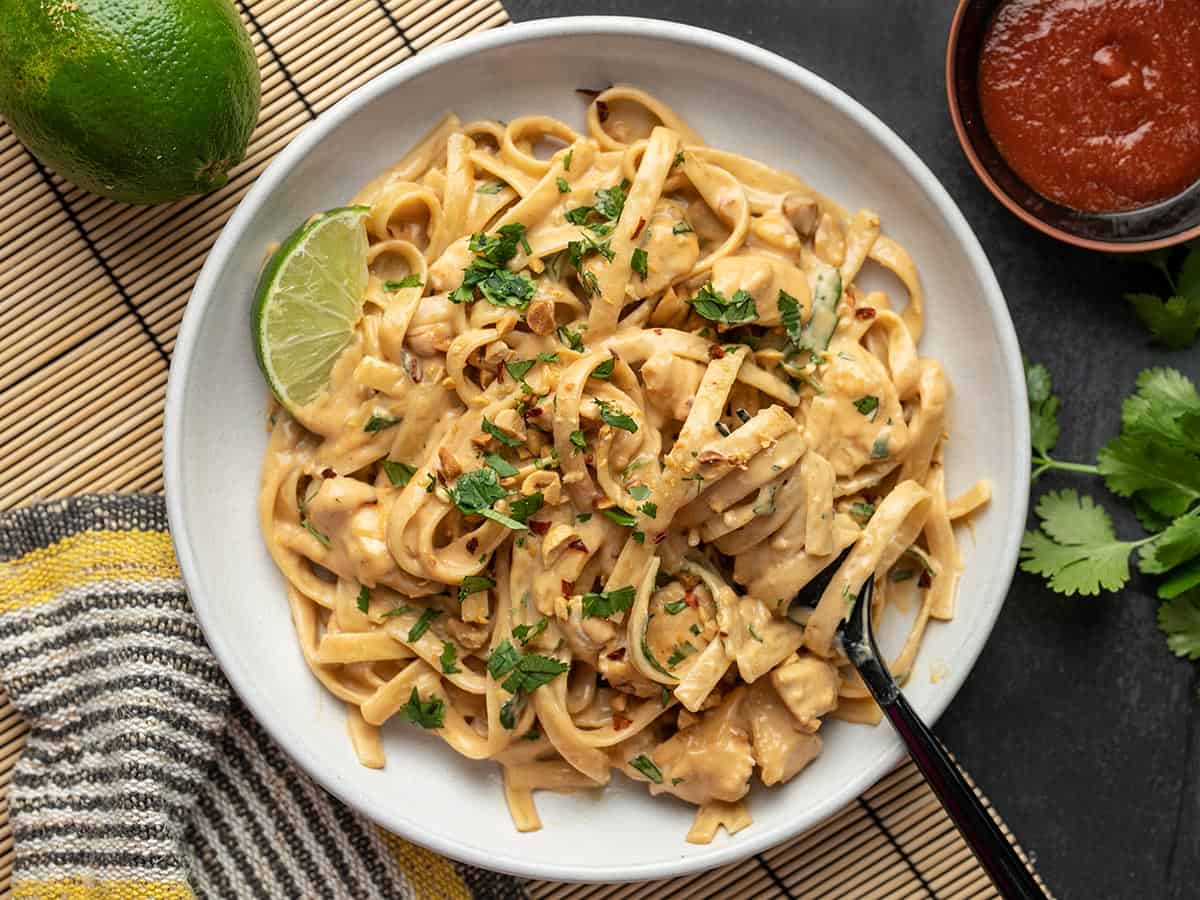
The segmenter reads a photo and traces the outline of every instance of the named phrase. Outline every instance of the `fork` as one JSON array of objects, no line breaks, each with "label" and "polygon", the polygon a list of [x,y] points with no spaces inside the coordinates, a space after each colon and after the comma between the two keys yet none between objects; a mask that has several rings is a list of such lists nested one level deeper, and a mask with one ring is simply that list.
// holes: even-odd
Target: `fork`
[{"label": "fork", "polygon": [[[963,772],[938,739],[907,702],[877,648],[871,625],[871,604],[874,588],[874,575],[870,575],[860,590],[852,607],[838,629],[844,651],[879,706],[903,741],[912,759],[1003,897],[1018,900],[1044,900],[1047,896],[969,784]],[[815,599],[840,565],[840,559],[802,590],[797,600]]]}]

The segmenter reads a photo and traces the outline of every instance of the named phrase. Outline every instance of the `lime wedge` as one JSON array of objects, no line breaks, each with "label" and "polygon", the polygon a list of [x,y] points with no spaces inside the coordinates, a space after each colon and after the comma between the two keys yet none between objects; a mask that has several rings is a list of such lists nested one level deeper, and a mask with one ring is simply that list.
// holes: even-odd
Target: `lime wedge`
[{"label": "lime wedge", "polygon": [[370,208],[358,206],[332,210],[316,217],[292,234],[270,258],[260,278],[252,311],[252,333],[258,362],[272,390],[284,408],[293,413],[318,398],[327,388],[331,371],[338,357],[352,341],[354,329],[359,320],[368,279],[367,259],[368,243],[364,219]]}]

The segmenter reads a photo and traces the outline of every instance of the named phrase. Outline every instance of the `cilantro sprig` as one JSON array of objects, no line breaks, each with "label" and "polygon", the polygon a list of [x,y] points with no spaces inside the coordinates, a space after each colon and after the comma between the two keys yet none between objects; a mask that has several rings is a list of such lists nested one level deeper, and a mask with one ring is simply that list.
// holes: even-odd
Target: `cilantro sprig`
[{"label": "cilantro sprig", "polygon": [[1124,298],[1131,304],[1137,317],[1158,342],[1169,348],[1178,349],[1190,346],[1200,330],[1200,238],[1186,245],[1188,249],[1177,274],[1171,269],[1169,249],[1163,249],[1143,255],[1141,261],[1157,269],[1166,281],[1170,295],[1164,298],[1156,294],[1144,292],[1124,294]]},{"label": "cilantro sprig", "polygon": [[1171,601],[1159,609],[1159,623],[1173,652],[1191,658],[1200,653],[1200,395],[1187,377],[1170,368],[1147,369],[1138,376],[1135,393],[1123,402],[1121,433],[1100,449],[1095,464],[1061,462],[1051,456],[1060,432],[1057,414],[1060,405],[1045,367],[1025,364],[1032,425],[1034,477],[1052,469],[1099,476],[1112,493],[1130,500],[1147,534],[1128,540],[1118,539],[1109,513],[1092,498],[1069,488],[1045,493],[1034,508],[1041,527],[1026,533],[1021,548],[1021,569],[1043,576],[1052,590],[1068,595],[1094,595],[1123,588],[1130,578],[1130,555],[1137,554],[1137,569],[1144,574],[1165,576],[1157,588],[1160,599]]}]

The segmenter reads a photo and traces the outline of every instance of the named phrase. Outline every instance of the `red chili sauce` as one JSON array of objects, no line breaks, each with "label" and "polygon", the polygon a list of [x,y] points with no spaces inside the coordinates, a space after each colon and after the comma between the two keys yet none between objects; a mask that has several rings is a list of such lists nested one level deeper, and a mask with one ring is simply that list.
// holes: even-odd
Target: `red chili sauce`
[{"label": "red chili sauce", "polygon": [[984,122],[996,146],[1015,173],[1039,194],[1066,206],[1088,212],[1109,212],[1138,208],[1175,195],[1200,179],[1200,0],[1010,0],[999,8],[988,30],[980,60],[979,91]]}]

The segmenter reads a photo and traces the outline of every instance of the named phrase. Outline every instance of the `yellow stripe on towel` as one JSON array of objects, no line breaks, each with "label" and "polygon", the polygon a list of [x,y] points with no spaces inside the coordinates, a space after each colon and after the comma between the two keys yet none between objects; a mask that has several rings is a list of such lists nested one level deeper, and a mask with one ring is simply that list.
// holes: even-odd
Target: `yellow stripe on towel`
[{"label": "yellow stripe on towel", "polygon": [[472,900],[472,895],[452,863],[447,859],[431,851],[411,843],[382,828],[377,829],[399,867],[407,877],[414,890],[417,900]]},{"label": "yellow stripe on towel", "polygon": [[156,531],[84,531],[66,538],[48,547],[37,549],[15,559],[0,564],[0,614],[53,600],[69,588],[78,590],[102,581],[146,581],[180,578],[169,534]]},{"label": "yellow stripe on towel", "polygon": [[170,881],[160,882],[144,880],[105,880],[73,878],[50,880],[18,881],[13,884],[12,900],[194,900],[194,895],[187,883]]}]

